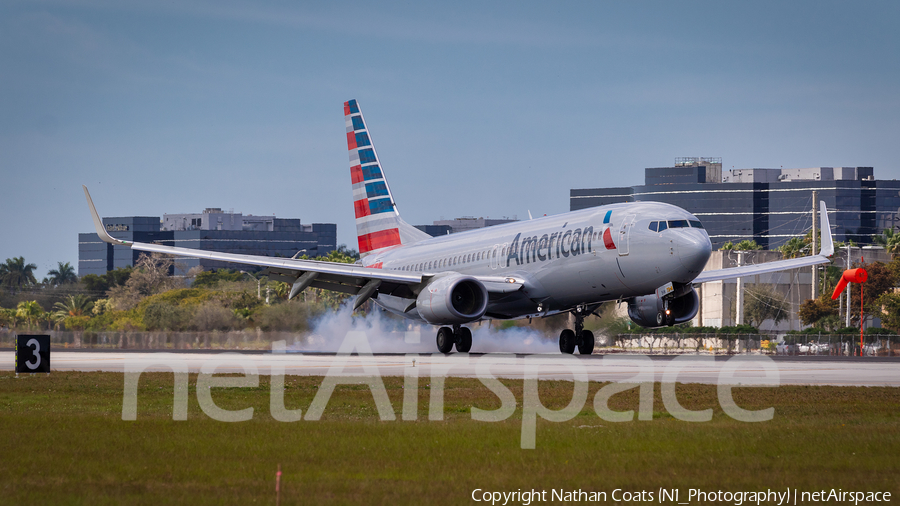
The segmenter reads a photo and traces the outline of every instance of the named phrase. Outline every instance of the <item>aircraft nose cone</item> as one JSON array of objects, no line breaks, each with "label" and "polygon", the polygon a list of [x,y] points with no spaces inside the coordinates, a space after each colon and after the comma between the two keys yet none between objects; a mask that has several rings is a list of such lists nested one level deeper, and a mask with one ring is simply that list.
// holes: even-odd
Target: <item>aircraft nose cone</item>
[{"label": "aircraft nose cone", "polygon": [[711,243],[707,235],[700,230],[684,230],[679,236],[677,243],[677,247],[678,255],[683,266],[687,269],[689,273],[695,276],[701,272],[705,266],[711,254]]}]

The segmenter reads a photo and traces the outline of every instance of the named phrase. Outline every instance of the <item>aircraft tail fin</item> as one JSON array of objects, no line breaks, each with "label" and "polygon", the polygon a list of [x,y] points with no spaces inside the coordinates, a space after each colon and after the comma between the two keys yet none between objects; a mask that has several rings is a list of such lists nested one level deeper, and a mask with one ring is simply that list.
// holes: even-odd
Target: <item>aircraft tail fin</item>
[{"label": "aircraft tail fin", "polygon": [[354,207],[360,256],[365,256],[375,251],[389,247],[417,242],[431,237],[407,223],[401,218],[370,136],[367,126],[356,100],[350,100],[344,103],[344,108]]}]

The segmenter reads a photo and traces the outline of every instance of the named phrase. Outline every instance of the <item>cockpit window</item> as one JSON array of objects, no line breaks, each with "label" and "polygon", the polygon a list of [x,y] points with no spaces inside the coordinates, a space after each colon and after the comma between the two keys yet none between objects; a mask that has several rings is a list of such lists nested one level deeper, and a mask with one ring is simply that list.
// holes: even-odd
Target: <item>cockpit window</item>
[{"label": "cockpit window", "polygon": [[671,228],[688,228],[689,226],[688,221],[686,220],[669,220],[668,223],[668,227]]},{"label": "cockpit window", "polygon": [[649,223],[649,230],[656,232],[662,232],[668,228],[666,221],[654,221]]},{"label": "cockpit window", "polygon": [[698,220],[690,220],[689,222],[692,228],[697,228],[702,229],[704,228],[700,221]]}]

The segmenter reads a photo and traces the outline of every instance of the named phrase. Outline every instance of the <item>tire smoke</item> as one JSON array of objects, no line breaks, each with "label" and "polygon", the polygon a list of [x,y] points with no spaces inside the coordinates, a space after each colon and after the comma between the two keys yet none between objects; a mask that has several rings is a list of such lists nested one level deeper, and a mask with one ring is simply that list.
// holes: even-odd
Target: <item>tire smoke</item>
[{"label": "tire smoke", "polygon": [[[313,330],[307,335],[299,339],[288,350],[298,352],[336,352],[347,333],[351,331],[365,332],[374,353],[436,353],[435,337],[439,327],[395,318],[384,314],[382,310],[377,308],[364,315],[354,314],[351,303],[347,302],[336,311],[326,313],[313,321],[311,326]],[[529,328],[515,327],[499,330],[489,327],[488,321],[467,325],[473,333],[472,353],[559,353],[558,344],[555,338]]]}]

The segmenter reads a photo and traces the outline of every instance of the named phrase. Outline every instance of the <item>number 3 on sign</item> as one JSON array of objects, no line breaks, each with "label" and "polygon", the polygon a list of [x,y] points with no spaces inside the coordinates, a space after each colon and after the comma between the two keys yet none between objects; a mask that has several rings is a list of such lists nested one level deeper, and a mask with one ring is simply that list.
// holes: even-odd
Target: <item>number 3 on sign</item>
[{"label": "number 3 on sign", "polygon": [[35,361],[33,364],[30,360],[25,362],[25,364],[28,368],[33,370],[38,368],[41,362],[40,353],[40,345],[37,339],[31,338],[26,344],[27,347],[34,347],[33,354]]},{"label": "number 3 on sign", "polygon": [[51,340],[49,335],[23,335],[19,334],[16,339],[16,373],[33,373],[50,372],[50,358]]}]

